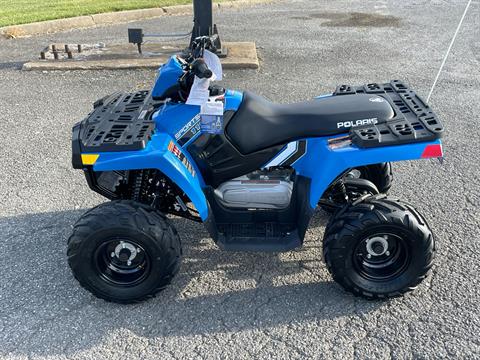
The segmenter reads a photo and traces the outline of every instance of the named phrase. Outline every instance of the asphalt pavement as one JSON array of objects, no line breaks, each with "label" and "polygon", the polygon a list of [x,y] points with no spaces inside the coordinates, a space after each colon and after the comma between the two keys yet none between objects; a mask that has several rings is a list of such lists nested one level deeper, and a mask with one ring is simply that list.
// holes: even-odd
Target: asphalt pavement
[{"label": "asphalt pavement", "polygon": [[[77,285],[67,265],[66,240],[75,221],[85,210],[105,200],[89,190],[81,172],[70,168],[70,127],[90,111],[93,101],[114,91],[151,87],[156,71],[20,72],[21,63],[34,58],[44,46],[52,42],[127,42],[126,24],[13,40],[0,40],[0,359],[141,359],[360,358],[472,358],[480,358],[480,181],[479,99],[480,95],[480,31],[479,0],[474,0],[430,102],[446,127],[444,142],[445,163],[427,160],[394,164],[395,182],[391,194],[412,203],[425,215],[437,237],[437,256],[433,274],[414,292],[402,298],[384,302],[370,302],[350,296],[332,281],[321,258],[321,241],[328,216],[319,210],[310,226],[303,249],[281,254],[228,253],[218,250],[202,225],[172,218],[182,240],[185,254],[182,269],[169,287],[156,298],[137,305],[122,306],[98,300]],[[320,1],[296,0],[220,12],[216,19],[222,36],[229,41],[255,40],[262,60],[260,70],[227,70],[223,83],[226,87],[251,90],[279,102],[294,102],[332,91],[338,84],[358,84],[404,79],[421,95],[426,97],[467,1],[414,0],[402,1]],[[192,19],[184,16],[163,18],[131,24],[152,32],[189,31]]]}]

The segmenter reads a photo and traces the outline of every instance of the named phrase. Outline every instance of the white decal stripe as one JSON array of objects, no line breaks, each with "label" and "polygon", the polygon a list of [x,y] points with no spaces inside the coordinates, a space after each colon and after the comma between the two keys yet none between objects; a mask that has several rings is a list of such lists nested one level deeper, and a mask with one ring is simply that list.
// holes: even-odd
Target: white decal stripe
[{"label": "white decal stripe", "polygon": [[298,142],[294,141],[296,142],[290,142],[284,150],[280,153],[272,160],[263,167],[269,167],[277,166],[279,165],[285,161],[297,151],[298,147]]},{"label": "white decal stripe", "polygon": [[306,140],[305,142],[305,148],[303,154],[298,158],[291,164],[289,165],[292,166],[299,160],[307,153],[308,142]]}]

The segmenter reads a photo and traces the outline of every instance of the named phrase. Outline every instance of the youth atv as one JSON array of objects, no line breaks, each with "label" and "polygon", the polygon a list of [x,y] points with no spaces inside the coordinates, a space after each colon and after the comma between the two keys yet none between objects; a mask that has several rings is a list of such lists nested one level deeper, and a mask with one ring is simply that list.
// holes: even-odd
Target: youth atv
[{"label": "youth atv", "polygon": [[285,105],[275,104],[248,91],[242,92],[207,85],[208,103],[222,112],[208,113],[208,106],[189,104],[192,88],[214,75],[203,59],[216,50],[212,38],[202,37],[195,40],[192,51],[171,57],[161,68],[152,90],[113,94],[95,102],[93,112],[73,127],[73,167],[83,170],[91,189],[111,200],[88,211],[79,219],[68,242],[68,261],[75,276],[82,286],[99,298],[120,303],[137,302],[153,296],[168,285],[179,269],[182,253],[179,235],[166,215],[175,215],[203,223],[212,238],[221,249],[237,251],[287,251],[301,246],[310,220],[318,204],[332,214],[323,238],[323,253],[328,269],[335,280],[351,293],[370,299],[395,297],[412,290],[426,277],[434,256],[434,236],[424,217],[410,205],[385,195],[392,182],[390,162],[397,161],[442,157],[441,137],[443,128],[437,116],[421,98],[403,82],[396,80],[389,83],[358,86],[338,86],[334,92],[308,101]]}]

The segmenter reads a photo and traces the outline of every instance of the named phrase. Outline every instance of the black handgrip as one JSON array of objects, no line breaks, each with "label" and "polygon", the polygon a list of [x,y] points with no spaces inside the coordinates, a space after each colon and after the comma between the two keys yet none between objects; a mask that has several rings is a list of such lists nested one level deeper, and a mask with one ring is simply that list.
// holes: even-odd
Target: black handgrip
[{"label": "black handgrip", "polygon": [[192,64],[191,63],[193,73],[198,77],[201,78],[208,78],[212,77],[212,72],[207,66],[205,62],[201,59],[197,59],[195,60],[194,60]]}]

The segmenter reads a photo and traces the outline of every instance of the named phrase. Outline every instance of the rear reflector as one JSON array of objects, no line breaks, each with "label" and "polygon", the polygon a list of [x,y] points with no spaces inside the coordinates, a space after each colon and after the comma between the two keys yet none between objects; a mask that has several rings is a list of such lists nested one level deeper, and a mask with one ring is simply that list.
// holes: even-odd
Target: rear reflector
[{"label": "rear reflector", "polygon": [[442,146],[441,144],[431,144],[426,146],[421,156],[421,158],[434,158],[443,157],[443,153]]}]

